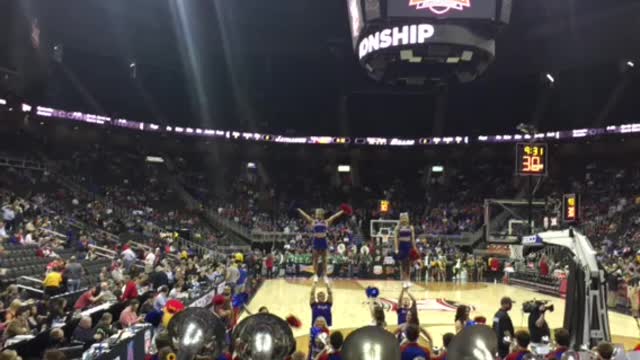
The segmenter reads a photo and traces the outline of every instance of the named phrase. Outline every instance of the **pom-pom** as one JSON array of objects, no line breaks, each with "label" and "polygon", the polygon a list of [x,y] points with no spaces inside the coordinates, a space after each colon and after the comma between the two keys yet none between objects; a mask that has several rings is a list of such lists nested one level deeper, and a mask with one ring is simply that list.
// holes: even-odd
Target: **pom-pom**
[{"label": "pom-pom", "polygon": [[340,205],[340,209],[342,210],[345,215],[350,216],[353,214],[353,210],[351,206],[348,204],[344,203]]},{"label": "pom-pom", "polygon": [[373,287],[369,286],[368,288],[367,286],[366,293],[367,297],[370,298],[374,299],[378,297],[379,295],[379,290],[377,287]]},{"label": "pom-pom", "polygon": [[301,321],[295,316],[294,315],[290,315],[286,317],[286,320],[290,327],[296,328],[297,329],[301,327],[302,325]]},{"label": "pom-pom", "polygon": [[249,297],[250,296],[246,293],[239,293],[235,295],[234,295],[232,299],[232,307],[236,309],[241,308],[248,303]]},{"label": "pom-pom", "polygon": [[409,253],[409,257],[412,261],[416,261],[416,260],[420,259],[420,255],[418,251],[415,247],[412,247]]},{"label": "pom-pom", "polygon": [[226,300],[224,296],[222,295],[217,295],[213,297],[212,301],[213,305],[218,306],[222,305],[224,304]]}]

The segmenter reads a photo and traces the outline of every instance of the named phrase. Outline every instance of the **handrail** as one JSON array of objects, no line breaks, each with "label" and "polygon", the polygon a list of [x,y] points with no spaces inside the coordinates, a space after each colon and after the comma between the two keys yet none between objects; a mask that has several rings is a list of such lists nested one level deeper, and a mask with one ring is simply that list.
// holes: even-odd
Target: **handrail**
[{"label": "handrail", "polygon": [[40,284],[41,284],[43,280],[34,278],[29,276],[21,276],[17,279],[27,280],[32,282],[36,282]]},{"label": "handrail", "polygon": [[8,156],[0,155],[0,167],[4,166],[7,167],[15,167],[34,170],[43,171],[47,168],[40,162],[23,158]]},{"label": "handrail", "polygon": [[24,285],[17,284],[19,285],[16,286],[20,289],[22,289],[34,292],[41,294],[44,294],[44,291],[40,289],[38,289]]},{"label": "handrail", "polygon": [[67,237],[65,235],[53,230],[46,228],[40,228],[40,230],[44,231],[51,234],[63,239]]},{"label": "handrail", "polygon": [[117,256],[117,252],[114,251],[109,249],[90,244],[89,247],[91,249],[95,249],[99,251],[105,252],[114,256],[114,257]]}]

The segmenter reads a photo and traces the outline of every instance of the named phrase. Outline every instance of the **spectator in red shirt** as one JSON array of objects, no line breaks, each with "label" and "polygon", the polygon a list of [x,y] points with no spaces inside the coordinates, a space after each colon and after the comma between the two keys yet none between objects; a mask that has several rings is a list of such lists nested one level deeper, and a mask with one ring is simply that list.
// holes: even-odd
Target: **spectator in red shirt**
[{"label": "spectator in red shirt", "polygon": [[270,252],[267,257],[265,262],[266,270],[267,270],[266,274],[267,278],[272,278],[273,275],[272,270],[273,272],[274,263],[274,259],[272,254]]},{"label": "spectator in red shirt", "polygon": [[100,285],[90,289],[81,295],[75,303],[73,308],[80,311],[84,310],[94,303],[100,299],[101,295],[101,289]]},{"label": "spectator in red shirt", "polygon": [[528,348],[530,341],[530,336],[527,330],[520,330],[515,332],[516,346],[510,354],[508,354],[505,360],[522,360],[526,354],[530,353]]},{"label": "spectator in red shirt", "polygon": [[500,278],[500,273],[499,275],[500,267],[500,260],[494,257],[489,260],[489,265],[491,272],[492,278],[493,276],[494,281],[498,281]]},{"label": "spectator in red shirt", "polygon": [[543,276],[548,276],[549,274],[549,266],[547,262],[546,256],[543,255],[539,263],[540,275]]},{"label": "spectator in red shirt", "polygon": [[128,279],[125,286],[125,289],[121,298],[121,301],[126,302],[130,300],[137,299],[139,295],[138,292],[137,287],[137,283],[129,276],[125,277]]}]

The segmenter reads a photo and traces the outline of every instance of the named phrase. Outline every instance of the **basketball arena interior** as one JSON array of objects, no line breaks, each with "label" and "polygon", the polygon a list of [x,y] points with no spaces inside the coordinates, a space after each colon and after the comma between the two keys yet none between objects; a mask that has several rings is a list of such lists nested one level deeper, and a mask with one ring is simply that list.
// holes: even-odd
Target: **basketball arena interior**
[{"label": "basketball arena interior", "polygon": [[638,1],[406,0],[241,1],[219,0],[0,0],[0,360],[429,360],[583,360],[640,360],[640,41]]}]

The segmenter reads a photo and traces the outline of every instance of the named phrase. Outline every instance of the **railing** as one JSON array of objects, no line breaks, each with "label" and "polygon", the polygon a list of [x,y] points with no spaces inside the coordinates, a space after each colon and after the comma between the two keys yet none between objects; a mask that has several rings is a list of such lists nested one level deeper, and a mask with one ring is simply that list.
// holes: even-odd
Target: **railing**
[{"label": "railing", "polygon": [[19,285],[18,283],[17,288],[21,290],[27,291],[34,294],[39,295],[40,297],[44,295],[44,291],[43,290],[20,284]]},{"label": "railing", "polygon": [[89,245],[89,248],[94,250],[95,254],[99,256],[105,257],[111,259],[113,259],[118,256],[117,252],[114,251],[109,249],[93,245]]},{"label": "railing", "polygon": [[42,284],[43,279],[39,279],[28,276],[21,276],[17,279],[20,280],[22,280],[28,282],[36,282],[34,283]]},{"label": "railing", "polygon": [[211,251],[213,251],[214,250],[210,248],[193,242],[179,237],[178,240],[177,238],[178,243],[177,245],[181,248],[188,248],[195,251],[201,257]]},{"label": "railing", "polygon": [[508,274],[508,278],[509,284],[520,285],[525,287],[532,288],[543,293],[558,296],[562,296],[561,284],[562,280],[551,276],[540,276],[539,274],[532,272],[515,272]]},{"label": "railing", "polygon": [[22,158],[18,158],[7,156],[0,156],[0,167],[10,167],[28,169],[42,171],[46,170],[46,168],[41,162],[29,160]]},{"label": "railing", "polygon": [[67,236],[63,234],[53,230],[46,228],[40,228],[42,231],[50,234],[61,240],[66,240]]},{"label": "railing", "polygon": [[270,232],[255,230],[251,232],[252,237],[252,241],[260,243],[269,242],[288,242],[293,239],[294,239],[299,235],[310,235],[307,233],[303,233],[297,232],[293,233],[277,232]]}]

